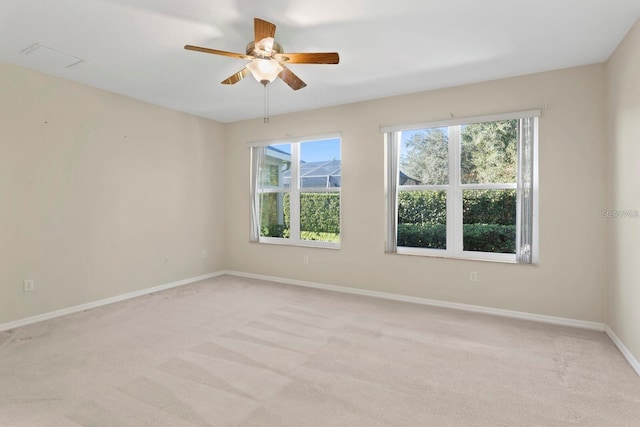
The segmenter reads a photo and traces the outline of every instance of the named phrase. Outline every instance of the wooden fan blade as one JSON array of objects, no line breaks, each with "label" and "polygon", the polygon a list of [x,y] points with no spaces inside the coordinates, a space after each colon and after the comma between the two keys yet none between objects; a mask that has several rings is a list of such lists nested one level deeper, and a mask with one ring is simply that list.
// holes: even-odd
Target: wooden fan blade
[{"label": "wooden fan blade", "polygon": [[238,82],[248,75],[250,72],[248,68],[245,68],[240,71],[234,74],[221,82],[222,84],[226,84],[230,85],[234,84]]},{"label": "wooden fan blade", "polygon": [[321,53],[276,53],[273,57],[279,61],[288,63],[309,64],[339,64],[339,54],[336,52],[323,52]]},{"label": "wooden fan blade", "polygon": [[288,85],[294,90],[298,90],[305,87],[307,85],[302,80],[289,69],[283,65],[283,71],[280,72],[278,76]]},{"label": "wooden fan blade", "polygon": [[255,34],[254,40],[256,44],[265,38],[269,37],[274,38],[276,30],[276,25],[258,18],[254,18],[254,36]]},{"label": "wooden fan blade", "polygon": [[253,57],[245,54],[230,52],[212,49],[201,47],[189,45],[185,45],[183,49],[194,51],[206,53],[219,55],[248,60],[254,59]]}]

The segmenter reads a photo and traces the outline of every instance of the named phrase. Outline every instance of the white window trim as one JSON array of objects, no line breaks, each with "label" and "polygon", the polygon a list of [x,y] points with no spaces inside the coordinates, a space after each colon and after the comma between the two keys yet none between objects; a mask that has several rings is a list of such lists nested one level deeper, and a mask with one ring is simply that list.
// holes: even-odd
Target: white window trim
[{"label": "white window trim", "polygon": [[[261,193],[288,193],[290,197],[290,215],[291,221],[289,238],[259,236],[259,223],[257,236],[253,230],[251,242],[290,246],[296,246],[335,249],[340,249],[343,235],[342,226],[342,208],[341,183],[340,187],[322,188],[310,188],[303,191],[300,187],[299,167],[291,167],[290,187],[285,191],[278,188],[265,188],[260,191],[253,181],[257,177],[252,176],[252,198]],[[340,243],[300,239],[300,193],[328,193],[335,192],[340,194]],[[291,163],[300,166],[300,143],[331,139],[340,139],[340,148],[342,152],[342,138],[341,133],[329,133],[310,136],[290,137],[279,139],[251,142],[247,143],[247,148],[262,147],[283,144],[291,144]],[[252,173],[258,173],[255,169],[255,161],[252,157]],[[252,231],[255,225],[252,218]],[[294,222],[293,218],[297,218]]]},{"label": "white window trim", "polygon": [[[399,168],[399,143],[402,131],[406,131],[445,127],[459,131],[460,125],[495,121],[534,118],[534,122],[533,163],[533,208],[532,255],[531,264],[539,263],[538,188],[538,119],[542,113],[540,109],[522,111],[465,118],[457,118],[414,124],[386,126],[380,128],[381,132],[385,132],[385,142],[387,146],[387,187],[385,192],[387,197],[387,216],[388,226],[386,252],[407,255],[415,255],[446,258],[490,261],[512,263],[518,263],[516,254],[505,254],[463,250],[461,230],[457,226],[447,227],[447,242],[455,242],[454,245],[447,245],[447,249],[440,249],[418,248],[397,246],[397,212],[398,194],[402,191],[435,190],[447,190],[447,224],[462,224],[462,202],[455,203],[453,197],[460,198],[464,189],[504,189],[517,188],[517,184],[458,184],[456,189],[451,184],[443,185],[429,185],[413,186],[400,190],[396,176],[391,179],[390,174],[397,175]],[[459,144],[450,144],[449,149],[449,176],[459,176]],[[395,186],[395,200],[390,200],[390,187]],[[388,158],[395,158],[397,165],[391,165]],[[395,213],[391,219],[390,211]],[[393,148],[396,153],[389,153]],[[392,220],[395,224],[390,228]]]},{"label": "white window trim", "polygon": [[287,136],[282,138],[249,142],[247,144],[248,148],[291,143],[295,143],[310,142],[318,140],[336,139],[342,139],[341,132],[336,132],[332,133],[320,134],[308,136],[297,136],[299,137]]},{"label": "white window trim", "polygon": [[531,117],[541,117],[541,109],[534,109],[532,110],[519,111],[511,113],[504,113],[489,115],[475,116],[463,118],[454,118],[427,122],[387,126],[380,127],[380,132],[387,133],[402,131],[420,130],[430,128],[445,127],[468,124],[496,121],[520,119]]}]

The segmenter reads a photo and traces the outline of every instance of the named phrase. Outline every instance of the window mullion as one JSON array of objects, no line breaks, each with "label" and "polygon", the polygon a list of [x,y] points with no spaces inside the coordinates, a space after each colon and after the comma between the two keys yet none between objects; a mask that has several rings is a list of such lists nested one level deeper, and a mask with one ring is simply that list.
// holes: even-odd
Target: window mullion
[{"label": "window mullion", "polygon": [[449,167],[449,177],[448,175],[449,185],[447,191],[447,211],[446,215],[447,221],[447,252],[451,255],[456,255],[457,251],[456,247],[458,238],[456,208],[459,189],[456,177],[459,173],[459,163],[456,159],[458,158],[458,151],[457,147],[458,131],[456,126],[450,126],[448,129],[448,145]]},{"label": "window mullion", "polygon": [[292,242],[299,243],[300,241],[300,168],[300,143],[291,143],[291,157],[292,161],[291,168],[290,195],[290,238]]},{"label": "window mullion", "polygon": [[461,184],[460,186],[462,190],[500,190],[513,189],[517,189],[517,184],[513,183],[500,183],[496,184],[492,183],[490,184]]},{"label": "window mullion", "polygon": [[451,126],[450,145],[451,143],[453,154],[453,166],[450,172],[450,179],[453,189],[453,222],[452,226],[454,230],[454,238],[453,249],[456,256],[461,256],[463,249],[463,189],[461,183],[461,126]]}]

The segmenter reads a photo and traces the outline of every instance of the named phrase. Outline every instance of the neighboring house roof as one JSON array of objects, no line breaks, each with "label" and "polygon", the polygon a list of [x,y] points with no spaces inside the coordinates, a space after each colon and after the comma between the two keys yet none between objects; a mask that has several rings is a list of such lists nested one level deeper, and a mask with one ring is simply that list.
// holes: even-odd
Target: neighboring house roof
[{"label": "neighboring house roof", "polygon": [[407,175],[400,171],[399,174],[399,184],[402,185],[421,185],[422,183],[418,180]]},{"label": "neighboring house roof", "polygon": [[265,147],[265,153],[267,157],[270,157],[275,159],[284,160],[290,162],[291,158],[291,154],[289,153],[274,147],[270,145]]},{"label": "neighboring house roof", "polygon": [[[341,186],[341,160],[331,160],[329,161],[324,161],[308,162],[302,163],[300,167],[301,183],[301,188],[328,188]],[[289,186],[290,180],[290,169],[283,172],[284,182],[285,186]]]},{"label": "neighboring house roof", "polygon": [[[300,167],[301,183],[301,188],[328,188],[341,186],[341,160],[332,160],[309,162],[303,162]],[[268,146],[266,156],[279,159],[290,160],[290,154],[275,148],[272,146]],[[399,176],[400,185],[421,185],[420,181],[407,175],[400,171]],[[290,180],[291,170],[287,169],[282,174],[284,188],[290,186]]]}]

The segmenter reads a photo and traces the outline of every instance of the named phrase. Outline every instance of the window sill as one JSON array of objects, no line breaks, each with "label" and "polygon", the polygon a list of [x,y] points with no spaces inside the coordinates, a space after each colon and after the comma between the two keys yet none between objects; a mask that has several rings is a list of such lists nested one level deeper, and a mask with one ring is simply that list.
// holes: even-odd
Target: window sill
[{"label": "window sill", "polygon": [[281,238],[267,238],[261,237],[258,242],[252,241],[249,243],[264,244],[273,245],[290,246],[312,248],[317,248],[338,250],[341,249],[341,244],[337,243],[317,241],[293,240]]},{"label": "window sill", "polygon": [[442,250],[404,247],[398,247],[396,252],[390,254],[395,255],[404,255],[447,259],[460,260],[475,261],[490,262],[507,264],[530,265],[536,264],[522,264],[517,262],[515,254],[506,254],[479,252],[464,252],[459,255],[448,253]]}]

